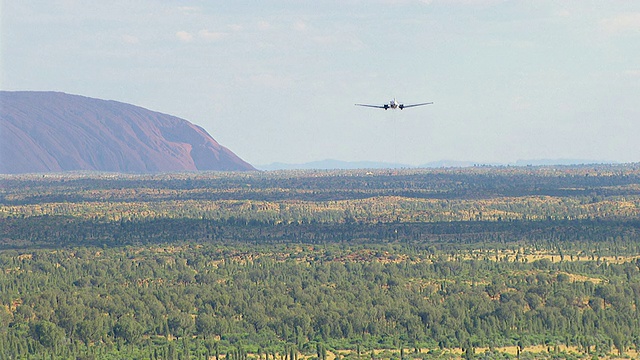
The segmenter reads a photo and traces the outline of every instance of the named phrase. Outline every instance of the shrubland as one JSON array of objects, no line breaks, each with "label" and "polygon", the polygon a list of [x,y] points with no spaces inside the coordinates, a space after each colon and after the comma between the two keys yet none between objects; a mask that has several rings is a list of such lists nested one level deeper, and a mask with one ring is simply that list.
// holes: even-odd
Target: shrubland
[{"label": "shrubland", "polygon": [[340,171],[293,171],[258,173],[198,173],[143,175],[111,174],[71,174],[3,176],[0,186],[0,357],[12,359],[46,355],[56,358],[271,359],[314,357],[428,358],[513,356],[585,358],[634,354],[640,344],[640,238],[640,167],[632,164],[567,167],[477,167],[465,169]]}]

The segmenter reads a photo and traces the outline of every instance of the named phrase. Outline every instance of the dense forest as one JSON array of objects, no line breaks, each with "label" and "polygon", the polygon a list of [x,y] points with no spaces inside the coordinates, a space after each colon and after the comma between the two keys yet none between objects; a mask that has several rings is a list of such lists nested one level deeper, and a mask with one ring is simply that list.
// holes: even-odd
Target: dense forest
[{"label": "dense forest", "polygon": [[142,175],[78,173],[74,174],[3,176],[0,180],[0,359],[137,359],[296,360],[304,358],[396,359],[415,358],[578,358],[635,356],[640,348],[640,170],[639,164],[566,167],[485,167],[421,170],[295,171],[256,173],[197,173]]}]

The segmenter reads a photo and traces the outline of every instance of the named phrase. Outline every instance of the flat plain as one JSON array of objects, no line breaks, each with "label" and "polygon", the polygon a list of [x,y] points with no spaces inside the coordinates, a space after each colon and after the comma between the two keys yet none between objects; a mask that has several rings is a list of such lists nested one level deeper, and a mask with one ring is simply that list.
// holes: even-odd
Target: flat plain
[{"label": "flat plain", "polygon": [[489,167],[388,170],[170,173],[151,175],[100,173],[41,174],[2,176],[0,180],[0,352],[3,358],[23,359],[41,356],[56,358],[225,359],[372,358],[578,358],[635,356],[640,343],[640,165],[627,164],[543,167]]}]

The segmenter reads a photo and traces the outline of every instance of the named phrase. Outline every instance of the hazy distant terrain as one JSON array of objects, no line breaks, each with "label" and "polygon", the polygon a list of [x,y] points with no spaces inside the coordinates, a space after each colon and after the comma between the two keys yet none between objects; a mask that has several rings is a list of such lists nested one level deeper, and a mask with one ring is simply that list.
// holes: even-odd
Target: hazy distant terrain
[{"label": "hazy distant terrain", "polygon": [[412,168],[438,168],[461,167],[468,167],[478,165],[501,166],[518,166],[571,165],[598,164],[603,162],[597,160],[577,159],[538,159],[518,160],[514,163],[485,163],[473,161],[462,161],[446,160],[436,161],[418,165],[417,166],[408,164],[370,161],[343,161],[330,159],[325,160],[294,164],[278,162],[262,165],[256,165],[256,168],[263,170],[291,170],[295,169],[302,170],[316,169],[320,170],[333,169],[389,169]]},{"label": "hazy distant terrain", "polygon": [[54,92],[11,92],[1,91],[0,99],[0,173],[54,172],[84,170],[139,173],[173,171],[216,170],[255,170],[252,166],[218,143],[203,129],[187,121],[174,116],[163,114],[128,104]]}]

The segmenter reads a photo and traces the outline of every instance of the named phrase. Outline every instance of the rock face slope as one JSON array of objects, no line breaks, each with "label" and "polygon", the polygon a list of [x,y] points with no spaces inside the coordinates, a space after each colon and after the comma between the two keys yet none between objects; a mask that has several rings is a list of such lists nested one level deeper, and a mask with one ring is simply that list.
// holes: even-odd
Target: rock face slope
[{"label": "rock face slope", "polygon": [[185,120],[132,105],[114,101],[109,101],[56,92],[14,92],[0,91],[0,173],[6,174],[36,172],[51,172],[85,170],[138,173],[207,170],[235,171],[240,170],[255,170],[252,166],[218,143],[203,129]]}]

